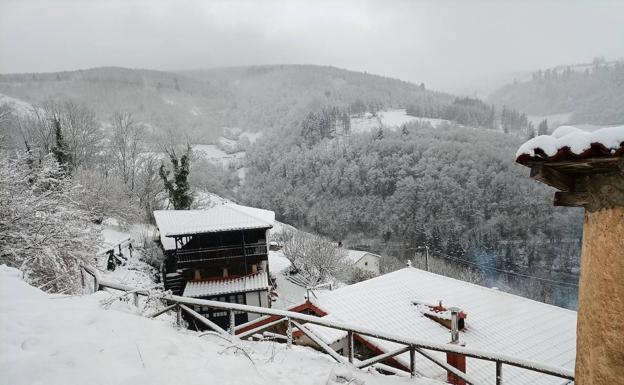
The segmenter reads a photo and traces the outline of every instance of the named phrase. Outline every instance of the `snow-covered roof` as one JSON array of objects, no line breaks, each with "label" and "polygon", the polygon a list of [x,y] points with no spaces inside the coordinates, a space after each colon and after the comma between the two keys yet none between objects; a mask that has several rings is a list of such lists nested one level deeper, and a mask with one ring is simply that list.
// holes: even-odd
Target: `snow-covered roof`
[{"label": "snow-covered roof", "polygon": [[353,263],[356,263],[363,257],[367,254],[369,254],[375,257],[380,258],[381,258],[379,255],[364,251],[347,249],[346,252],[345,258],[349,261]]},{"label": "snow-covered roof", "polygon": [[269,286],[268,277],[266,272],[260,272],[255,274],[234,278],[225,278],[216,280],[196,281],[191,281],[187,282],[182,296],[191,297],[205,297],[235,293],[240,293],[264,290],[268,290]]},{"label": "snow-covered roof", "polygon": [[531,139],[522,145],[518,150],[516,154],[516,162],[523,163],[534,160],[549,160],[549,161],[596,157],[615,156],[620,156],[624,155],[624,126],[617,126],[601,128],[592,132],[585,131],[572,126],[560,126],[550,135],[541,135]]},{"label": "snow-covered roof", "polygon": [[175,241],[170,237],[185,235],[248,229],[272,228],[275,216],[273,211],[238,205],[231,203],[222,203],[203,210],[158,210],[153,212],[160,235],[161,241],[165,250],[175,249]]},{"label": "snow-covered roof", "polygon": [[[467,314],[465,330],[460,333],[460,340],[466,343],[466,347],[518,357],[555,366],[574,367],[576,343],[576,312],[495,290],[427,272],[414,268],[404,269],[325,293],[312,298],[313,303],[327,313],[326,318],[393,334],[445,343],[450,341],[450,330],[425,316],[415,303],[437,303],[440,299],[446,307],[457,306]],[[511,385],[558,384],[560,379],[506,366],[505,382]],[[467,358],[468,373],[482,383],[493,383],[495,370],[493,363]],[[417,362],[417,370],[429,377],[444,377],[444,372],[428,360],[420,358]],[[333,343],[337,333],[328,333],[324,327],[307,324],[309,328],[329,343]],[[364,337],[371,343],[385,352],[400,347],[390,342]],[[409,355],[405,354],[398,357],[400,363],[409,368]],[[442,353],[433,353],[442,358]]]}]

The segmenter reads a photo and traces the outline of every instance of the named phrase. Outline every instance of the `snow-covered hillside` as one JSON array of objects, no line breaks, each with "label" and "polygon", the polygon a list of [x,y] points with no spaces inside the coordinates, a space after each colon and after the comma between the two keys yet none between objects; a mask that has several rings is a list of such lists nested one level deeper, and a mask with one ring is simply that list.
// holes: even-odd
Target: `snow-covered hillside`
[{"label": "snow-covered hillside", "polygon": [[448,122],[447,120],[412,116],[407,114],[405,109],[389,109],[380,111],[375,115],[368,113],[364,114],[364,116],[352,116],[350,120],[351,132],[358,133],[370,132],[379,128],[395,129],[400,127],[404,124],[415,121],[426,122],[430,123],[434,127],[435,127],[444,122]]},{"label": "snow-covered hillside", "polygon": [[256,342],[238,341],[233,345],[211,334],[205,335],[174,327],[169,319],[148,319],[138,314],[138,310],[126,302],[115,301],[109,309],[102,307],[102,302],[111,300],[112,294],[105,292],[81,296],[49,295],[25,283],[19,271],[2,265],[0,269],[0,328],[3,332],[0,342],[0,383],[13,385],[30,384],[62,385],[75,384],[147,384],[151,385],[176,383],[191,384],[331,384],[348,383],[341,376],[354,377],[366,384],[441,384],[421,378],[415,382],[407,378],[391,377],[357,371],[335,363],[327,356],[308,348],[294,346],[290,350],[284,345],[271,342]]}]

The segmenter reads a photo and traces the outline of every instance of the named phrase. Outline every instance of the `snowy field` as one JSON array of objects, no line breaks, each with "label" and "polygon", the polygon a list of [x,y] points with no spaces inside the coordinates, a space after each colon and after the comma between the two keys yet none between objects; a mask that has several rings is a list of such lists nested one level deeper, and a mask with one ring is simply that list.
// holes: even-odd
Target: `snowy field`
[{"label": "snowy field", "polygon": [[546,119],[548,121],[549,127],[555,127],[561,125],[567,124],[569,122],[573,112],[565,112],[567,113],[562,113],[546,115],[531,115],[527,116],[529,122],[533,123],[536,128],[540,123],[542,121]]},{"label": "snowy field", "polygon": [[441,119],[428,118],[412,116],[407,114],[405,109],[388,109],[390,110],[379,111],[376,117],[369,113],[367,113],[362,117],[351,117],[351,131],[355,133],[364,133],[381,128],[395,129],[400,127],[404,124],[415,121],[428,122],[434,127],[436,127],[440,124],[449,121]]},{"label": "snowy field", "polygon": [[135,307],[126,302],[115,301],[109,309],[102,305],[111,299],[111,294],[106,292],[80,296],[49,295],[23,282],[19,271],[2,265],[0,269],[0,327],[3,333],[0,343],[0,383],[15,385],[40,384],[53,385],[90,384],[156,385],[161,384],[290,384],[344,384],[348,383],[371,384],[403,384],[432,385],[441,383],[423,379],[414,380],[358,371],[336,363],[327,356],[308,348],[295,346],[291,349],[274,342],[249,342],[237,341],[233,344],[210,334],[202,336],[198,333],[172,326],[170,318],[149,319],[141,316]]},{"label": "snowy field", "polygon": [[220,164],[226,166],[234,162],[238,162],[242,161],[245,155],[245,151],[229,154],[222,150],[216,145],[210,144],[196,144],[192,146],[193,151],[199,156],[212,162]]}]

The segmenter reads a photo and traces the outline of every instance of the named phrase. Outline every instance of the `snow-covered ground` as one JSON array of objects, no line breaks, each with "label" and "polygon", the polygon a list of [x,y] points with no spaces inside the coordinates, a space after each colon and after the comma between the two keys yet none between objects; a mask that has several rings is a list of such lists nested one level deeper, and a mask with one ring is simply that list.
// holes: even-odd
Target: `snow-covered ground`
[{"label": "snow-covered ground", "polygon": [[272,304],[272,307],[280,309],[288,309],[305,301],[306,293],[305,287],[300,286],[286,279],[287,275],[285,273],[290,265],[290,261],[279,251],[269,251],[269,268],[272,274],[276,279],[277,288],[276,291],[278,296]]},{"label": "snow-covered ground", "polygon": [[368,112],[362,117],[353,116],[350,121],[351,125],[351,131],[355,133],[364,133],[381,128],[395,129],[400,127],[404,124],[415,121],[428,122],[434,127],[436,127],[440,124],[449,121],[441,119],[428,118],[412,116],[407,114],[405,109],[391,109],[380,111],[374,116]]},{"label": "snow-covered ground", "polygon": [[[153,242],[156,230],[154,226],[146,224],[134,224],[128,230],[120,228],[113,220],[109,220],[104,223],[102,231],[103,240],[96,261],[96,266],[107,280],[128,285],[139,288],[152,289],[161,289],[161,285],[156,283],[154,279],[156,273],[156,269],[140,259],[142,254],[150,252],[150,248],[156,246]],[[114,247],[116,255],[120,250],[115,246],[123,242],[121,249],[123,256],[127,259],[123,265],[118,267],[113,271],[106,271],[107,260],[106,251]],[[124,240],[129,240],[134,249],[132,253],[129,252],[128,243]]]},{"label": "snow-covered ground", "polygon": [[230,154],[227,153],[221,149],[217,145],[211,144],[196,144],[191,146],[196,155],[212,162],[226,166],[233,164],[237,165],[242,162],[245,156],[245,152],[243,151]]},{"label": "snow-covered ground", "polygon": [[430,380],[387,376],[355,370],[347,366],[335,363],[326,355],[304,347],[294,346],[290,349],[279,343],[237,341],[233,344],[211,334],[206,335],[174,327],[169,318],[150,319],[140,315],[139,310],[127,302],[114,301],[108,309],[103,303],[110,302],[112,294],[105,292],[81,296],[49,295],[23,282],[19,271],[2,265],[0,269],[0,328],[2,335],[0,342],[0,383],[14,385],[31,384],[61,385],[98,384],[151,385],[179,383],[188,385],[212,383],[221,384],[347,384],[337,377],[343,375],[359,380],[349,383],[440,385]]},{"label": "snow-covered ground", "polygon": [[[289,309],[296,305],[305,302],[307,294],[307,288],[292,281],[288,279],[287,271],[290,266],[290,261],[285,257],[281,251],[269,251],[269,266],[271,273],[275,276],[277,287],[276,291],[278,296],[272,304],[272,308],[285,309]],[[313,299],[317,296],[330,290],[325,286],[323,288],[317,288],[311,291],[310,295]]]},{"label": "snow-covered ground", "polygon": [[555,127],[561,125],[567,124],[569,122],[573,112],[567,112],[565,113],[561,113],[546,115],[530,115],[526,118],[528,118],[529,122],[533,123],[536,128],[542,121],[546,119],[550,127]]}]

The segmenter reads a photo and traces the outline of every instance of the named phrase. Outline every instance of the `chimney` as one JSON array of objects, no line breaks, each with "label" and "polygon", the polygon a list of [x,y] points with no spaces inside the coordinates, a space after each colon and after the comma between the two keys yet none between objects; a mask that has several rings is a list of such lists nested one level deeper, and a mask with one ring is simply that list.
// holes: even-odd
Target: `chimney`
[{"label": "chimney", "polygon": [[[460,342],[459,336],[460,324],[463,319],[459,317],[462,313],[460,309],[456,307],[451,307],[449,310],[451,314],[451,339],[450,344],[465,346],[465,343]],[[447,355],[447,363],[464,373],[466,372],[466,357],[459,354],[448,352]],[[447,372],[447,382],[456,385],[466,385],[465,381],[459,378],[450,372]]]}]

